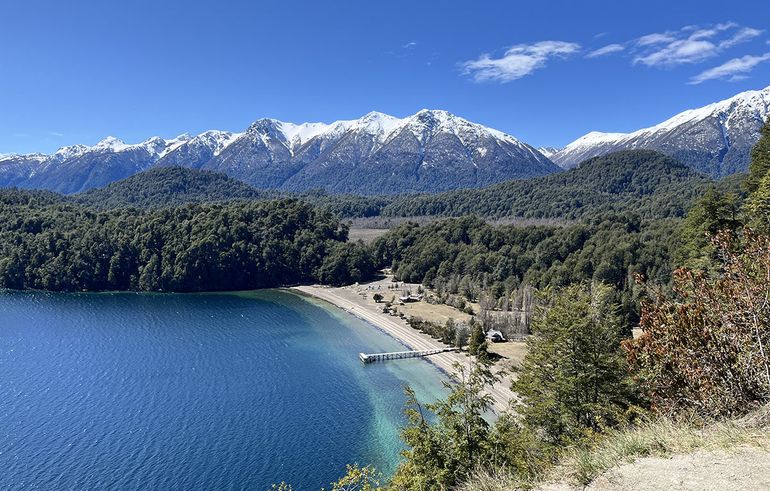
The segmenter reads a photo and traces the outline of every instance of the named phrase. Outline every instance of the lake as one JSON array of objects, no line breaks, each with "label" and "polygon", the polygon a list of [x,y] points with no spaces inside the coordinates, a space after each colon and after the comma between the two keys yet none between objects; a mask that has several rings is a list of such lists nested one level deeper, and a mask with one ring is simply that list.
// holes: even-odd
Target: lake
[{"label": "lake", "polygon": [[287,481],[299,490],[318,490],[343,474],[347,463],[373,464],[386,473],[392,473],[402,447],[397,434],[403,422],[403,384],[412,385],[423,402],[443,396],[442,375],[430,364],[417,358],[362,366],[357,353],[402,350],[404,346],[373,327],[329,305],[281,289],[255,292],[203,294],[152,294],[142,293],[58,294],[35,292],[0,292],[0,489],[269,489],[272,483]]}]

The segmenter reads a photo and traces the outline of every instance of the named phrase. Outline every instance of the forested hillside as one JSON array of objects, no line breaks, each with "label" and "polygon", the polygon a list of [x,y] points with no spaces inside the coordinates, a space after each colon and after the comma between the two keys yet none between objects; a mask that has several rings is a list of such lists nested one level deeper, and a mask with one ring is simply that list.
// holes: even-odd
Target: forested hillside
[{"label": "forested hillside", "polygon": [[152,210],[127,209],[99,212],[80,205],[57,202],[53,194],[10,190],[0,192],[0,288],[58,290],[130,290],[175,291],[232,290],[272,287],[302,282],[347,283],[368,277],[373,273],[371,257],[361,245],[346,245],[347,230],[333,215],[296,200],[283,200],[251,203],[190,205]]},{"label": "forested hillside", "polygon": [[632,211],[647,219],[683,216],[695,197],[699,196],[710,180],[673,159],[655,151],[636,150],[620,152],[588,160],[578,168],[565,172],[528,180],[509,181],[478,190],[453,191],[434,195],[421,195],[396,199],[382,210],[382,214],[392,216],[411,216],[430,215],[457,216],[472,214],[488,217],[562,218],[573,219],[610,212]]},{"label": "forested hillside", "polygon": [[629,215],[608,215],[594,220],[565,227],[543,227],[493,226],[478,218],[468,217],[444,220],[426,225],[406,224],[392,230],[373,244],[373,251],[380,267],[392,267],[397,278],[404,281],[422,283],[442,293],[460,294],[470,300],[476,300],[485,295],[496,301],[511,297],[516,290],[524,285],[540,288],[552,287],[556,288],[587,281],[595,281],[614,286],[618,292],[616,300],[622,307],[627,326],[638,321],[638,290],[634,283],[634,274],[640,274],[659,284],[667,282],[673,268],[672,255],[679,246],[678,236],[679,222],[671,219],[645,223],[637,216]]},{"label": "forested hillside", "polygon": [[74,201],[102,209],[119,208],[132,206],[143,208],[174,206],[183,204],[219,202],[238,200],[257,200],[277,196],[274,192],[260,191],[249,185],[220,173],[176,167],[158,167],[110,184],[105,187],[92,190],[73,196]]},{"label": "forested hillside", "polygon": [[633,212],[644,220],[683,216],[686,209],[711,185],[727,190],[738,190],[740,179],[732,176],[716,183],[668,157],[652,151],[626,151],[589,160],[576,169],[531,180],[511,181],[479,189],[453,191],[448,193],[392,196],[361,196],[346,194],[332,194],[319,189],[298,194],[260,190],[220,173],[175,167],[165,167],[149,170],[101,188],[72,196],[59,196],[60,201],[71,201],[102,209],[131,207],[154,208],[193,203],[222,202],[237,200],[249,201],[280,198],[297,198],[330,211],[342,218],[374,217],[457,216],[472,214],[488,218],[579,219],[611,213]]}]

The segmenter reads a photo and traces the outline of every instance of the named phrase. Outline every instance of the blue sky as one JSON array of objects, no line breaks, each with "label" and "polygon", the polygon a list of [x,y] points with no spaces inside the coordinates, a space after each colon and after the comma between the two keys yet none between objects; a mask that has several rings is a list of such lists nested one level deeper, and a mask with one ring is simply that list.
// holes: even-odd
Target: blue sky
[{"label": "blue sky", "polygon": [[589,131],[628,131],[656,123],[682,110],[720,100],[742,91],[770,86],[770,1],[608,1],[604,2],[402,1],[232,1],[153,1],[111,2],[16,0],[0,4],[0,153],[46,151],[74,143],[93,144],[108,134],[133,144],[154,135],[165,137],[214,129],[241,131],[260,116],[295,122],[353,119],[374,109],[401,117],[425,108],[443,109],[509,133],[533,145],[560,146]]}]

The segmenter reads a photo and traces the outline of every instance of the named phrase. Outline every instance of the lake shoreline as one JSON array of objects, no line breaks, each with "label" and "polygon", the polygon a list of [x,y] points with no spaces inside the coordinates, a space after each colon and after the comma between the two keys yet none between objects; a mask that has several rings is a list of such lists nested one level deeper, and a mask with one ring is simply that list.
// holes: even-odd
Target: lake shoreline
[{"label": "lake shoreline", "polygon": [[[387,334],[408,348],[414,350],[424,350],[446,348],[447,346],[431,337],[412,328],[403,319],[382,313],[367,302],[351,286],[341,287],[332,287],[317,285],[303,285],[287,288],[287,290],[317,299],[330,304],[366,322],[375,328]],[[424,358],[446,376],[452,378],[455,371],[453,364],[458,363],[467,367],[472,360],[466,353],[448,352]],[[498,415],[507,410],[515,399],[515,395],[503,382],[496,384],[489,392],[493,399],[492,409]]]}]

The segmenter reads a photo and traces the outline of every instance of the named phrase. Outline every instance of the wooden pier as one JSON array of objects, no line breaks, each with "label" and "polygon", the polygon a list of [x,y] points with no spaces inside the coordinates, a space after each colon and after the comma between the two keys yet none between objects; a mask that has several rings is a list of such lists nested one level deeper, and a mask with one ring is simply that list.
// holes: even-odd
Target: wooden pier
[{"label": "wooden pier", "polygon": [[409,358],[422,357],[448,352],[458,351],[458,348],[441,348],[437,349],[412,351],[381,353],[368,354],[362,353],[358,354],[360,359],[364,364],[380,361]]}]

